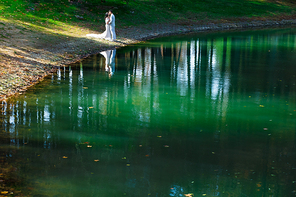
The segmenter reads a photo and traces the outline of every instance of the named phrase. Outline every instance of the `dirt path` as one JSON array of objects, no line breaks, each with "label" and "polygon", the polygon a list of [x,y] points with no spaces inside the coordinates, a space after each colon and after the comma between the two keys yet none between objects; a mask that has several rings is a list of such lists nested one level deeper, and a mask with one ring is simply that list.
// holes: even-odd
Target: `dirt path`
[{"label": "dirt path", "polygon": [[292,25],[296,25],[296,19],[287,19],[279,21],[271,20],[256,20],[244,22],[217,22],[194,24],[168,24],[148,25],[137,27],[133,27],[117,28],[118,41],[111,42],[100,39],[86,37],[86,34],[93,33],[100,33],[103,31],[102,27],[97,32],[91,31],[86,27],[77,25],[69,30],[52,31],[52,28],[45,28],[41,31],[30,28],[25,24],[21,24],[10,21],[0,21],[0,28],[1,32],[0,37],[0,101],[5,100],[14,94],[21,93],[31,86],[41,81],[46,76],[54,72],[56,68],[78,61],[90,55],[109,49],[116,48],[156,37],[193,32],[249,28],[258,28],[275,26]]}]

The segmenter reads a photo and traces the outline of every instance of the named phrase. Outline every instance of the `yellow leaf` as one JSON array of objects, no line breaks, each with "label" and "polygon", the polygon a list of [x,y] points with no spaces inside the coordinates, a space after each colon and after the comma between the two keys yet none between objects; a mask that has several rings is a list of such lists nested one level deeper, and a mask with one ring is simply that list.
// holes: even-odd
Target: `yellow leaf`
[{"label": "yellow leaf", "polygon": [[1,191],[1,194],[8,194],[8,191]]},{"label": "yellow leaf", "polygon": [[64,160],[65,159],[69,157],[63,156]]}]

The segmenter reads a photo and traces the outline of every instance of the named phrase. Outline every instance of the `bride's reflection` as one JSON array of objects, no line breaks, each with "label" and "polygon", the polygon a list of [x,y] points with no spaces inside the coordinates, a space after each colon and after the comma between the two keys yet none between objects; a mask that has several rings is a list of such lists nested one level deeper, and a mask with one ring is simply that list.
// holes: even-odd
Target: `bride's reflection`
[{"label": "bride's reflection", "polygon": [[116,49],[112,50],[109,50],[101,52],[99,53],[105,57],[105,71],[109,72],[110,77],[111,76],[114,74],[115,68],[115,61]]}]

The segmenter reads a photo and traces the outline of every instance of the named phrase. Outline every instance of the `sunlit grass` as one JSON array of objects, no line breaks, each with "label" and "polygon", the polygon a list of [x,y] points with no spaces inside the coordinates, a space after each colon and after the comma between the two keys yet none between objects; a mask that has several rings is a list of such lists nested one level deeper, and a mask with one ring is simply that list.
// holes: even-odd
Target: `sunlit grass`
[{"label": "sunlit grass", "polygon": [[[128,5],[126,1],[118,0],[110,0],[103,3],[94,0],[84,1],[71,1],[71,2],[64,0],[57,1],[41,0],[37,1],[29,0],[14,0],[12,1],[0,0],[0,12],[2,17],[25,22],[29,22],[43,26],[49,26],[54,25],[59,26],[62,24],[70,24],[83,22],[95,25],[102,25],[104,14],[108,9],[113,9],[117,17],[117,26],[136,25],[154,23],[161,23],[172,22],[180,20],[185,20],[198,21],[208,19],[235,18],[236,17],[270,16],[284,14],[291,14],[295,13],[295,5],[286,1],[282,1],[252,0],[222,0],[218,1],[208,0],[160,0],[138,1],[129,1]],[[79,17],[83,18],[81,21]]]}]

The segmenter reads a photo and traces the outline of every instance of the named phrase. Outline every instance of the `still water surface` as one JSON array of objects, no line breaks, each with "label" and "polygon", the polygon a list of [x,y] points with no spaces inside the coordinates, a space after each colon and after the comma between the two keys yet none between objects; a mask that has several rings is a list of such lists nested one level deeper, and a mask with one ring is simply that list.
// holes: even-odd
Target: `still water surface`
[{"label": "still water surface", "polygon": [[153,196],[161,197],[170,196],[269,196],[292,196],[296,194],[296,76],[296,29],[280,29],[242,32],[202,34],[162,38],[96,55],[68,68],[61,68],[58,72],[16,99],[1,105],[1,130],[3,137],[1,147],[6,153],[6,157],[17,159],[19,172],[36,196],[90,196],[109,197],[128,196],[132,197]]}]

